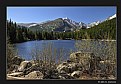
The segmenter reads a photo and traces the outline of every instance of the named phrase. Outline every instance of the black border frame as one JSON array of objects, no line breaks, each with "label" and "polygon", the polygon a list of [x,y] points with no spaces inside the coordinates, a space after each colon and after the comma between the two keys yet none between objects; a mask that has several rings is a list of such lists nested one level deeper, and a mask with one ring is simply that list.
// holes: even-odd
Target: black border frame
[{"label": "black border frame", "polygon": [[121,84],[120,78],[121,74],[120,69],[121,71],[120,62],[121,58],[120,51],[120,42],[119,38],[121,37],[119,32],[121,28],[120,27],[120,14],[119,12],[121,11],[119,6],[120,0],[65,0],[67,1],[62,0],[56,1],[58,0],[42,0],[44,1],[36,0],[1,0],[0,3],[1,3],[0,8],[0,57],[1,55],[0,60],[0,82],[4,84],[5,83],[20,83],[18,82],[23,83],[50,83],[54,84],[52,83],[73,83],[71,84],[75,83],[90,84],[90,83],[94,84],[98,84],[98,81],[96,80],[38,80],[40,81],[36,80],[37,81],[29,80],[24,81],[16,80],[11,81],[13,80],[6,80],[6,10],[7,6],[117,6],[117,72],[118,70],[117,75],[117,79],[115,84],[118,83],[116,84]]}]

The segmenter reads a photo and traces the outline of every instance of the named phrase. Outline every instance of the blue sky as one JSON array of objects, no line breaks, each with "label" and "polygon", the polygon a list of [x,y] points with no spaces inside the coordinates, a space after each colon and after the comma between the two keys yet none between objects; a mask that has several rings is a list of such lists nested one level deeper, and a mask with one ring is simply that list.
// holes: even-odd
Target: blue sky
[{"label": "blue sky", "polygon": [[39,6],[41,7],[7,7],[7,20],[12,19],[12,21],[19,23],[29,23],[33,22],[38,23],[50,20],[53,20],[57,18],[62,18],[67,17],[77,22],[83,22],[87,24],[88,23],[95,22],[93,21],[103,20],[109,17],[110,16],[114,15],[116,12],[116,6],[64,6],[66,7],[62,6],[58,7],[59,6],[51,7],[43,7]]}]

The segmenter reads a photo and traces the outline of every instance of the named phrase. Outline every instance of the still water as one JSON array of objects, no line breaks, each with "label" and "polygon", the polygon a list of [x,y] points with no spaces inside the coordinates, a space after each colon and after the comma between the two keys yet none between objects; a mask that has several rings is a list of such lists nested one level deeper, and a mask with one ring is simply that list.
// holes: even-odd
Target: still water
[{"label": "still water", "polygon": [[32,58],[32,51],[36,49],[36,50],[40,50],[40,52],[43,48],[45,44],[46,45],[50,43],[52,44],[52,49],[56,48],[57,49],[57,53],[59,53],[59,50],[62,49],[64,50],[62,51],[66,54],[63,54],[66,56],[62,56],[65,58],[63,59],[68,59],[69,55],[71,50],[74,50],[72,51],[76,50],[75,45],[75,40],[42,40],[38,41],[29,41],[21,43],[16,43],[14,46],[16,50],[17,48],[18,55],[27,60],[31,60]]},{"label": "still water", "polygon": [[[48,49],[50,47],[46,47],[49,45],[47,44],[51,44],[51,47],[52,51],[51,51],[54,57],[54,49],[56,49],[56,59],[57,61],[60,55],[60,52],[63,57],[63,61],[64,60],[70,59],[69,58],[71,51],[78,51],[76,50],[77,48],[75,46],[76,41],[74,40],[40,40],[38,41],[39,40],[34,41],[29,41],[21,43],[16,43],[14,46],[17,51],[18,51],[18,56],[19,56],[25,59],[26,60],[32,60],[32,53],[33,55],[32,51],[33,52],[39,51],[39,55],[44,49],[44,48]],[[89,46],[84,46],[86,45],[89,43],[85,43],[89,41],[84,41],[80,40],[80,45],[81,43],[85,44],[85,45],[80,47],[80,49],[82,48],[81,52],[82,51],[90,51],[94,53],[95,55],[100,56],[106,56],[106,53],[108,56],[110,52],[110,55],[115,53],[117,51],[115,50],[114,50],[116,43],[116,41],[111,41],[107,43],[108,42],[98,41],[91,41],[91,45],[89,45],[93,47],[92,48],[91,50]],[[109,44],[110,42],[110,46]],[[63,51],[60,51],[61,50]]]}]

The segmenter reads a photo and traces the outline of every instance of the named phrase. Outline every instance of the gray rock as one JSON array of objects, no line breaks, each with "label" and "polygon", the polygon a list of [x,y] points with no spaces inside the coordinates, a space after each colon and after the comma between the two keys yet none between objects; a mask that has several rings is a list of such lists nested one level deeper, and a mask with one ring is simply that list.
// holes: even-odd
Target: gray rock
[{"label": "gray rock", "polygon": [[84,53],[80,52],[74,52],[76,53],[72,53],[70,56],[70,60],[76,63],[79,63],[83,65],[83,68],[88,70],[90,67],[90,61],[93,57],[93,53],[89,52],[82,52]]},{"label": "gray rock", "polygon": [[50,69],[46,71],[44,75],[44,79],[59,79],[59,75],[56,70],[52,69]]},{"label": "gray rock", "polygon": [[18,71],[18,69],[19,65],[12,64],[14,65],[11,65],[9,69],[6,70],[8,70],[7,73],[13,73]]},{"label": "gray rock", "polygon": [[70,55],[70,60],[74,62],[76,62],[83,63],[83,64],[88,61],[90,61],[88,60],[94,57],[94,54],[90,52],[79,52],[81,51],[73,53]]},{"label": "gray rock", "polygon": [[82,74],[84,72],[80,71],[75,71],[70,75],[75,78],[79,78]]},{"label": "gray rock", "polygon": [[66,74],[60,74],[59,77],[61,79],[74,79],[74,77],[70,76],[72,75]]},{"label": "gray rock", "polygon": [[[70,56],[70,60],[74,62],[74,63],[78,63],[82,65],[84,71],[85,70],[89,70],[90,72],[94,72],[92,71],[96,68],[101,68],[98,66],[101,59],[100,57],[96,57],[93,53],[89,52],[74,52],[76,53],[72,53]],[[96,67],[95,68],[95,66],[96,66]]]},{"label": "gray rock", "polygon": [[64,62],[63,63],[58,65],[56,69],[58,70],[58,73],[71,73],[76,70],[82,70],[82,65],[80,63],[68,62],[70,63]]},{"label": "gray rock", "polygon": [[62,70],[58,73],[62,74],[66,74],[67,73],[63,70]]},{"label": "gray rock", "polygon": [[43,69],[41,67],[36,64],[33,64],[32,66],[23,70],[24,74],[27,74],[33,71],[41,71]]},{"label": "gray rock", "polygon": [[43,75],[44,76],[40,71],[34,71],[32,72],[27,75],[25,75],[25,78],[36,79],[43,79]]},{"label": "gray rock", "polygon": [[60,79],[66,79],[66,78],[60,75],[59,78]]},{"label": "gray rock", "polygon": [[13,70],[12,73],[17,72],[18,72],[18,69],[19,65],[11,65],[13,66]]},{"label": "gray rock", "polygon": [[66,72],[71,73],[74,71],[78,69],[78,65],[77,67],[78,63],[70,63],[72,64],[68,64],[68,71]]},{"label": "gray rock", "polygon": [[112,75],[110,75],[109,74],[108,79],[115,79],[117,78]]},{"label": "gray rock", "polygon": [[7,74],[7,76],[19,77],[23,75],[23,72],[14,72],[16,73]]},{"label": "gray rock", "polygon": [[23,71],[28,68],[32,66],[32,63],[29,61],[23,61],[22,63],[21,61],[20,67],[19,65],[18,71]]},{"label": "gray rock", "polygon": [[59,64],[57,67],[58,72],[61,73],[61,71],[65,71],[65,73],[68,69],[68,66],[67,65]]}]

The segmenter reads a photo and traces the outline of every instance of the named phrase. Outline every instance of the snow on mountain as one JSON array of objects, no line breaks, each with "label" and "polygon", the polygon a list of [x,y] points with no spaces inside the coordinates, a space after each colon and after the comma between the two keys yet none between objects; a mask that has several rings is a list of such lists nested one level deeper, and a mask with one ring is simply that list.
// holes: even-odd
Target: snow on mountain
[{"label": "snow on mountain", "polygon": [[66,20],[69,18],[67,17],[61,19]]},{"label": "snow on mountain", "polygon": [[36,23],[17,23],[17,25],[24,26],[28,28],[32,26],[36,26],[38,24]]},{"label": "snow on mountain", "polygon": [[29,27],[39,25],[35,23],[36,24],[32,24],[27,27]]},{"label": "snow on mountain", "polygon": [[87,24],[87,28],[90,28],[94,26],[99,24],[100,22],[101,24],[101,21],[98,21],[94,22]]},{"label": "snow on mountain", "polygon": [[98,21],[87,24],[87,28],[90,28],[96,25],[98,25],[98,24],[103,22],[107,20],[112,20],[110,19],[116,18],[116,14],[113,15],[109,17],[103,21]]},{"label": "snow on mountain", "polygon": [[81,22],[79,22],[79,26],[82,28],[87,28],[87,25],[85,23]]},{"label": "snow on mountain", "polygon": [[[110,20],[116,17],[116,14],[113,15],[109,17],[103,21],[97,21],[87,24],[86,24],[82,22],[77,22],[70,19],[68,17],[62,18],[61,19],[68,24],[73,28],[90,28],[103,22],[107,20]],[[17,23],[18,25],[27,27],[28,28],[33,26],[40,25],[40,29],[42,25],[49,22],[54,21],[56,20],[47,20],[49,21],[45,21],[40,23]]]},{"label": "snow on mountain", "polygon": [[76,22],[72,20],[67,17],[65,18],[61,18],[69,24],[72,25],[79,26],[79,23]]},{"label": "snow on mountain", "polygon": [[114,14],[114,15],[107,18],[107,20],[112,20],[110,19],[116,18],[116,14]]},{"label": "snow on mountain", "polygon": [[99,24],[100,23],[102,22],[100,21],[93,22],[89,24],[86,24],[82,22],[76,22],[72,20],[67,17],[66,18],[62,18],[63,20],[67,22],[67,23],[71,25],[75,25],[76,27],[85,28],[89,28]]}]

